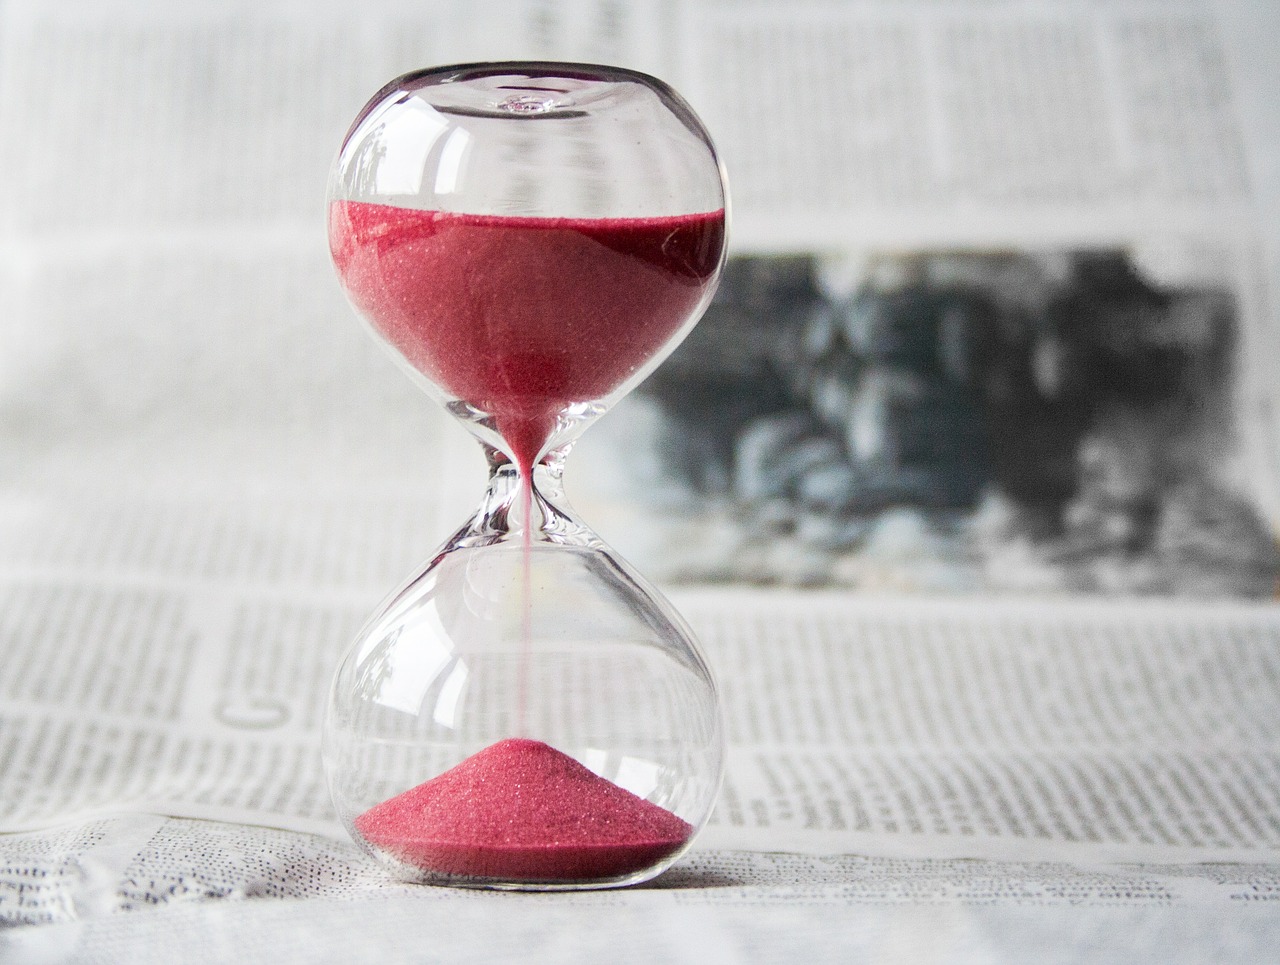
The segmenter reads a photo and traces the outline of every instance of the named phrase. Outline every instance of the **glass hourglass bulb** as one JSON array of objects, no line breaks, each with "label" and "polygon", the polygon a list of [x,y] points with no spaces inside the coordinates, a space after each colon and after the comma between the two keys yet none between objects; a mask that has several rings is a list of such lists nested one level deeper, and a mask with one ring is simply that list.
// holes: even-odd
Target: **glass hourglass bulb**
[{"label": "glass hourglass bulb", "polygon": [[332,688],[324,725],[324,763],[338,814],[359,845],[406,880],[487,887],[559,889],[621,885],[651,878],[676,860],[708,818],[719,786],[724,756],[717,689],[689,629],[670,604],[573,515],[561,490],[564,460],[575,438],[673,350],[700,316],[718,280],[726,246],[724,177],[707,133],[688,105],[664,83],[629,70],[578,64],[499,63],[437,68],[400,77],[380,91],[359,114],[341,149],[329,187],[329,240],[337,273],[353,305],[417,380],[479,439],[488,456],[490,482],[476,514],[369,619],[341,663]]}]

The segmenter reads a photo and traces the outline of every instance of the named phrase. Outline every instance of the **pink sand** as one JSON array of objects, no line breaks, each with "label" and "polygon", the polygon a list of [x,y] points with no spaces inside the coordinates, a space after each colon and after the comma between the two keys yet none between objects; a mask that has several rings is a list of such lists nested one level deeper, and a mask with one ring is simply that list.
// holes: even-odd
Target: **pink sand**
[{"label": "pink sand", "polygon": [[489,746],[449,770],[366,811],[355,820],[356,829],[372,845],[409,864],[435,874],[520,882],[559,882],[620,878],[651,866],[683,846],[695,829],[676,815],[621,788],[541,741],[509,738]]},{"label": "pink sand", "polygon": [[571,403],[593,401],[608,395],[654,356],[688,320],[716,272],[725,238],[724,210],[668,217],[621,219],[534,218],[447,213],[337,200],[329,209],[329,240],[335,266],[351,299],[413,366],[459,398],[492,415],[522,472],[538,457],[560,411]]}]

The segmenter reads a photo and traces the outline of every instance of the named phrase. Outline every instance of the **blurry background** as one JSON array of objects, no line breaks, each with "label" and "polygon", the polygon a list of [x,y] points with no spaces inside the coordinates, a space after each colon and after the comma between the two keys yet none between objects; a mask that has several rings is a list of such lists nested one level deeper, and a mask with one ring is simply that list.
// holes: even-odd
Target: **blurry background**
[{"label": "blurry background", "polygon": [[702,506],[705,521],[723,509],[726,553],[689,555],[675,538],[664,558],[688,577],[881,587],[1270,596],[1280,563],[1267,519],[1221,472],[1239,443],[1233,403],[1240,320],[1230,290],[1220,285],[1157,280],[1121,248],[1027,253],[926,253],[882,257],[862,267],[853,291],[834,294],[822,286],[821,261],[810,258],[740,258],[733,263],[716,304],[695,334],[640,392],[655,403],[653,486],[671,505]]},{"label": "blurry background", "polygon": [[392,76],[428,64],[529,56],[617,63],[659,74],[687,95],[722,147],[734,192],[734,259],[705,322],[647,385],[591,430],[569,463],[569,491],[586,521],[657,579],[911,590],[1153,593],[1271,597],[1276,584],[1277,433],[1272,410],[1280,238],[1280,74],[1274,63],[1280,13],[1265,3],[802,3],[552,2],[178,3],[0,3],[0,397],[0,517],[8,567],[100,566],[116,574],[253,572],[286,582],[387,587],[458,525],[481,493],[479,448],[430,404],[360,328],[333,279],[323,236],[325,176],[347,125],[368,97]]}]

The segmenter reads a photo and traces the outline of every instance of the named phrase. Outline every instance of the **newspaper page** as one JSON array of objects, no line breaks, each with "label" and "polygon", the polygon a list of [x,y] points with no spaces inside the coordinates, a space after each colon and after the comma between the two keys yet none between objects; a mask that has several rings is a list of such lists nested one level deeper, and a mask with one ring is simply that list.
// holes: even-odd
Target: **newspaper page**
[{"label": "newspaper page", "polygon": [[[846,854],[921,863],[960,858],[1033,863],[1041,870],[1131,863],[1214,862],[1266,883],[1278,872],[1280,775],[1275,770],[1278,617],[1269,609],[1045,603],[1003,606],[994,615],[985,603],[851,603],[845,599],[708,591],[678,597],[723,679],[731,761],[719,808],[702,841],[714,863],[739,850],[822,856]],[[338,839],[319,765],[318,718],[332,668],[364,614],[357,605],[234,584],[221,593],[173,577],[95,582],[69,568],[23,581],[22,594],[56,596],[40,609],[18,596],[6,602],[5,614],[60,613],[47,629],[8,625],[11,666],[5,697],[4,827],[9,831],[98,824],[109,849],[119,846],[109,815],[120,812],[165,814],[295,829]],[[81,870],[62,854],[63,874],[48,879],[55,906],[78,895]],[[11,914],[31,901],[21,875],[10,881]],[[102,649],[65,647],[73,640],[101,640]],[[231,851],[242,832],[225,834]],[[66,651],[64,661],[39,660]]]},{"label": "newspaper page", "polygon": [[[679,598],[723,680],[731,766],[707,840],[755,850],[983,858],[1272,862],[1280,858],[1280,789],[1273,708],[1280,680],[1275,647],[1280,617],[1266,611],[1070,604],[1009,606],[988,617],[985,605],[901,603],[875,606],[834,599],[713,591]],[[339,836],[318,762],[319,724],[332,671],[366,613],[357,605],[232,585],[219,594],[172,583],[147,587],[93,584],[66,572],[60,581],[28,579],[6,603],[6,614],[59,614],[59,619],[23,625],[10,616],[3,748],[5,828],[21,831],[124,809],[279,826]]]},{"label": "newspaper page", "polygon": [[1216,595],[1271,599],[1276,583],[1280,436],[1272,407],[1279,268],[1270,164],[1278,143],[1274,122],[1259,123],[1233,67],[1247,58],[1249,38],[1274,26],[1274,15],[1257,6],[1082,4],[756,4],[691,6],[683,17],[676,74],[715,133],[732,178],[734,259],[713,306],[688,342],[581,447],[598,479],[621,457],[630,463],[589,496],[593,516],[613,525],[611,493],[676,511],[646,514],[621,508],[614,540],[637,545],[646,570],[667,579],[775,582],[869,590]]},{"label": "newspaper page", "polygon": [[[694,852],[635,901],[667,921],[697,907],[745,941],[744,911],[764,903],[783,911],[765,931],[783,927],[797,907],[836,906],[855,911],[790,939],[825,956],[863,940],[871,909],[895,908],[912,921],[926,905],[950,908],[960,931],[981,926],[992,908],[1035,908],[1041,928],[1044,908],[1156,914],[1241,914],[1252,942],[1275,922],[1258,912],[1280,888],[1275,770],[1276,616],[1268,610],[1027,604],[1021,608],[900,601],[873,605],[712,591],[678,599],[701,633],[713,665],[742,672],[721,672],[732,755],[719,811]],[[59,679],[39,678],[38,692],[68,694],[66,701],[13,702],[0,730],[10,736],[1,799],[26,814],[6,814],[5,827],[41,829],[6,836],[0,905],[5,921],[68,925],[16,943],[16,949],[111,944],[111,925],[77,926],[122,912],[239,899],[294,901],[288,919],[322,931],[339,905],[374,897],[421,922],[464,900],[441,890],[394,884],[333,827],[323,789],[312,709],[347,635],[333,605],[302,605],[296,594],[244,595],[270,632],[217,638],[170,616],[131,587],[99,588],[98,612],[83,604],[61,631],[121,640],[113,626],[167,627],[163,641],[140,634],[151,657],[142,679],[186,678],[177,707],[156,699],[154,713],[86,710],[86,695],[106,702],[118,686],[91,652]],[[228,627],[172,580],[165,596],[188,599],[194,625]],[[618,899],[560,897],[556,920],[571,907],[593,917]],[[225,661],[196,660],[173,643],[184,638]],[[369,938],[377,948],[397,934],[389,920]],[[1222,932],[1210,929],[1192,947],[1209,950]],[[230,933],[245,935],[259,913],[229,925]],[[139,940],[133,927],[116,932],[115,942]]]},{"label": "newspaper page", "polygon": [[[0,159],[25,189],[5,195],[0,243],[0,414],[0,921],[21,925],[0,949],[33,960],[189,960],[335,947],[363,921],[368,961],[410,960],[424,948],[466,952],[492,913],[510,916],[489,953],[537,948],[572,962],[633,941],[638,959],[854,960],[1025,960],[1040,951],[1161,934],[1124,960],[1257,960],[1278,927],[1267,903],[1280,893],[1275,580],[1276,436],[1272,412],[1276,242],[1255,182],[1271,156],[1258,148],[1235,52],[1276,18],[1260,4],[797,4],[651,3],[314,5],[6,3],[0,10]],[[534,903],[392,885],[354,850],[334,821],[318,760],[318,722],[335,662],[369,612],[474,506],[484,474],[474,443],[433,411],[348,317],[323,249],[324,174],[349,118],[387,77],[428,63],[531,56],[617,62],[658,73],[686,93],[714,131],[733,180],[735,252],[719,302],[680,357],[587,436],[570,469],[574,504],[642,570],[666,581],[781,583],[780,589],[684,588],[675,592],[720,676],[731,748],[724,794],[698,849],[651,889]],[[1099,372],[1131,374],[1155,359],[1169,376],[1136,395],[1098,390]],[[993,431],[1022,447],[1002,464],[982,443]],[[847,593],[959,590],[950,600]],[[935,417],[963,447],[919,435]],[[1090,418],[1056,425],[1077,404]]]}]

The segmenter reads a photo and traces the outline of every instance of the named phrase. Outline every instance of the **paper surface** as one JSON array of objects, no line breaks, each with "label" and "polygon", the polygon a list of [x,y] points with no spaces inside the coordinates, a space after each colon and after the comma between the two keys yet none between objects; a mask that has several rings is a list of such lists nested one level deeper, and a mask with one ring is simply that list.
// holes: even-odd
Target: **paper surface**
[{"label": "paper surface", "polygon": [[[1273,352],[1280,279],[1280,123],[1274,111],[1276,13],[1266,5],[801,4],[653,3],[520,4],[477,12],[470,3],[292,6],[9,3],[0,8],[0,156],[15,185],[0,205],[0,923],[0,954],[12,961],[306,960],[308,951],[350,948],[345,960],[495,959],[532,949],[557,960],[1072,961],[1089,948],[1095,961],[1261,960],[1280,934],[1280,610],[1270,604],[845,596],[786,590],[680,588],[671,595],[699,634],[723,690],[731,754],[723,797],[696,850],[651,887],[599,894],[523,897],[397,886],[357,852],[334,820],[319,762],[319,722],[333,667],[365,617],[470,512],[484,482],[476,445],[428,404],[349,316],[323,250],[324,177],[346,124],[370,93],[396,73],[426,64],[530,55],[616,62],[658,73],[684,92],[714,130],[733,174],[735,243],[741,251],[1150,240],[1152,250],[1214,252],[1240,303],[1248,347],[1240,387],[1241,460],[1232,469],[1273,521],[1280,517]],[[625,556],[643,557],[643,530],[611,494],[610,453],[586,440],[569,495]],[[1046,64],[1072,82],[1011,99]],[[1018,120],[1040,126],[1015,145],[1000,131]],[[856,125],[828,124],[830,90]]]}]

